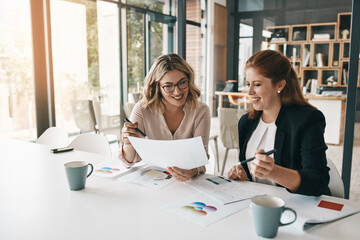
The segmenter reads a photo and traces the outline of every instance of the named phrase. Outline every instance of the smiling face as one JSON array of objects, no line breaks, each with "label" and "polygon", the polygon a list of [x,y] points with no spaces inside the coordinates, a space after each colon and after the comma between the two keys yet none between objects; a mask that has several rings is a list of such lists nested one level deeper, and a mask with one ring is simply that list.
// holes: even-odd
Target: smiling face
[{"label": "smiling face", "polygon": [[246,83],[248,90],[248,94],[252,100],[253,108],[257,111],[269,112],[274,111],[278,111],[281,106],[280,95],[277,91],[283,89],[283,85],[282,87],[279,83],[278,86],[274,86],[271,79],[267,78],[260,74],[253,68],[248,68],[246,71]]},{"label": "smiling face", "polygon": [[[168,72],[167,72],[159,82],[160,86],[160,90],[164,100],[164,102],[167,107],[171,106],[176,107],[182,107],[185,105],[189,92],[189,87],[188,87],[184,88],[187,84],[186,81],[188,81],[186,75],[182,72],[176,69],[173,70]],[[179,84],[179,85],[175,87],[174,91],[170,92],[165,92],[164,87],[165,89],[171,85],[176,85],[174,84]],[[183,88],[185,89],[179,89]]]}]

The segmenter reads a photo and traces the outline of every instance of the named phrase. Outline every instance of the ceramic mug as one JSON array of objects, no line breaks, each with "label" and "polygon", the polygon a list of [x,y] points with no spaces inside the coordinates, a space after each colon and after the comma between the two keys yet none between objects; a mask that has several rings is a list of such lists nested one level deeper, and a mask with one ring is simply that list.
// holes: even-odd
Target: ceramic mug
[{"label": "ceramic mug", "polygon": [[[285,207],[285,202],[280,198],[272,196],[266,195],[259,195],[261,196],[256,196],[251,199],[250,207],[251,207],[256,232],[259,236],[267,238],[274,238],[277,234],[279,226],[285,226],[290,224],[294,222],[297,218],[296,211],[290,208]],[[294,216],[294,220],[287,223],[280,222],[281,216],[284,211],[289,211],[293,212]]]},{"label": "ceramic mug", "polygon": [[[91,163],[87,163],[83,161],[72,161],[74,162],[69,162],[64,164],[67,177],[69,186],[71,190],[80,190],[85,188],[86,179],[92,174],[93,170],[93,166]],[[88,174],[88,166],[90,166],[90,171]]]}]

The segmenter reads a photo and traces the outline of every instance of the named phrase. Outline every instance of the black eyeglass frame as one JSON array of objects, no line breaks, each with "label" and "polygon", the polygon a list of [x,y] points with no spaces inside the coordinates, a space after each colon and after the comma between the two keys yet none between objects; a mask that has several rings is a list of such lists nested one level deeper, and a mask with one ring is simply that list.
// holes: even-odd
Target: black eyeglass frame
[{"label": "black eyeglass frame", "polygon": [[[180,90],[184,90],[188,88],[190,84],[189,83],[190,81],[186,79],[187,80],[183,82],[183,80],[181,80],[176,84],[166,84],[161,86],[160,84],[160,87],[167,93],[171,93],[175,91],[176,87],[180,88],[178,89]],[[165,87],[168,86],[171,85],[173,89],[171,91],[167,91],[166,92]],[[181,85],[183,84],[185,85],[186,83],[186,87],[182,88],[180,87],[180,83]]]}]

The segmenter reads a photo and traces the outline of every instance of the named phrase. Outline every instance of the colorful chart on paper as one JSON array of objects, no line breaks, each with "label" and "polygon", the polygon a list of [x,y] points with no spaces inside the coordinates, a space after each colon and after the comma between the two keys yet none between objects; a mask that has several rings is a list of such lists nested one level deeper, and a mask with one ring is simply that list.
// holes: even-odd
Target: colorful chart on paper
[{"label": "colorful chart on paper", "polygon": [[179,216],[189,221],[205,226],[209,225],[235,213],[240,210],[249,206],[251,200],[246,200],[228,205],[224,205],[206,195],[201,193],[197,193],[197,194],[175,202],[166,205],[162,207],[162,208]]}]

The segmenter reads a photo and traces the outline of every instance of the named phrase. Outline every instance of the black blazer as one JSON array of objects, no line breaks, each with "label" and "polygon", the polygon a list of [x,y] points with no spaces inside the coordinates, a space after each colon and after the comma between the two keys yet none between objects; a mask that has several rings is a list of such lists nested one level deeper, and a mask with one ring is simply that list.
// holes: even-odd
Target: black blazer
[{"label": "black blazer", "polygon": [[[289,107],[282,106],[275,123],[277,127],[275,139],[275,148],[278,151],[274,153],[275,164],[298,171],[301,176],[301,183],[298,189],[295,193],[317,196],[324,194],[330,195],[330,191],[328,187],[329,179],[329,167],[328,169],[325,151],[327,147],[324,141],[325,119],[323,114],[319,110],[308,107],[293,106]],[[249,119],[246,113],[239,121],[238,126],[240,153],[239,160],[245,160],[246,147],[251,135],[256,128],[260,120],[260,116],[255,119]],[[247,174],[249,179],[252,180],[247,164],[242,164]]]}]

